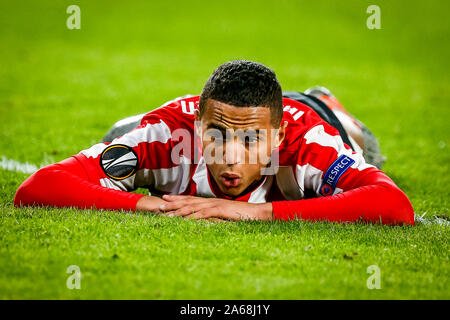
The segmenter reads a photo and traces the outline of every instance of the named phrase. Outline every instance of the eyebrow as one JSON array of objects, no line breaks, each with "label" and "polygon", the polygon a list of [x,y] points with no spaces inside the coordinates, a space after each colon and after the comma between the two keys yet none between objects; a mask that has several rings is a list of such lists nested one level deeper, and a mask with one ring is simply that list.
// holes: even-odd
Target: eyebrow
[{"label": "eyebrow", "polygon": [[[223,132],[226,132],[227,128],[222,126],[218,124],[213,123],[209,123],[211,124],[208,124],[207,129],[216,129]],[[254,131],[258,136],[260,133],[260,129],[243,129],[246,130],[250,130]]]},{"label": "eyebrow", "polygon": [[221,131],[225,131],[228,129],[224,127],[214,123],[210,123],[209,125],[208,123],[207,129],[216,129]]}]

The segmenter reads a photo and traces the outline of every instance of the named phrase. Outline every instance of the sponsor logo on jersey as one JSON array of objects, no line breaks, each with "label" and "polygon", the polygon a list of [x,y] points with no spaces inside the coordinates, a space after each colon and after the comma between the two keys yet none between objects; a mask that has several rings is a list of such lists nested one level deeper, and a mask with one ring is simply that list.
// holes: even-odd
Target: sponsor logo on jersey
[{"label": "sponsor logo on jersey", "polygon": [[135,151],[131,147],[124,145],[120,144],[116,144],[108,147],[102,152],[100,159],[100,165],[105,174],[110,178],[117,180],[122,180],[129,177],[135,173],[138,167],[138,157]]},{"label": "sponsor logo on jersey", "polygon": [[319,193],[323,196],[328,196],[333,194],[335,190],[337,183],[340,178],[344,173],[355,161],[349,157],[345,155],[341,155],[337,160],[335,160],[325,173],[322,184],[320,188]]}]

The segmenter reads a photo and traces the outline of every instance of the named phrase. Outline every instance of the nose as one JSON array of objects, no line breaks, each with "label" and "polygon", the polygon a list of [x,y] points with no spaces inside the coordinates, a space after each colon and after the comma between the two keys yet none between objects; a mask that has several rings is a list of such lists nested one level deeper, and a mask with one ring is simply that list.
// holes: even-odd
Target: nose
[{"label": "nose", "polygon": [[224,147],[223,156],[224,154],[224,162],[229,165],[239,164],[242,163],[242,162],[245,157],[245,147],[241,142],[237,141],[240,140],[235,137],[225,142]]}]

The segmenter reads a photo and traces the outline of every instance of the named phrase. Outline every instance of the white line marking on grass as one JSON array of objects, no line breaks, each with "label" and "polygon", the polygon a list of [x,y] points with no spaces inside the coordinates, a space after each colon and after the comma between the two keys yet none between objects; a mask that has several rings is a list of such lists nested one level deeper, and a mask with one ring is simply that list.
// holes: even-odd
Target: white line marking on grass
[{"label": "white line marking on grass", "polygon": [[8,159],[7,157],[3,156],[1,158],[0,164],[0,168],[10,171],[15,171],[24,173],[28,174],[32,174],[33,173],[39,169],[40,168],[35,165],[31,164],[27,162],[23,163],[20,162],[12,159]]},{"label": "white line marking on grass", "polygon": [[417,214],[415,214],[415,220],[416,224],[417,222],[425,225],[436,224],[446,226],[450,226],[450,221],[439,217],[435,215],[434,215],[431,217],[425,217],[423,216],[427,213],[423,213],[425,214],[421,216]]}]

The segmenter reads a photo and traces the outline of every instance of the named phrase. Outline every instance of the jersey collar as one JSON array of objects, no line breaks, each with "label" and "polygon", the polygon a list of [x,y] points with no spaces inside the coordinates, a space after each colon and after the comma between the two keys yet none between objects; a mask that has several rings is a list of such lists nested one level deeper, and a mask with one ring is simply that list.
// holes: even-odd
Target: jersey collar
[{"label": "jersey collar", "polygon": [[254,187],[238,197],[231,197],[224,194],[219,188],[210,174],[205,160],[202,156],[196,168],[192,178],[196,185],[197,196],[208,197],[212,197],[228,199],[253,203],[263,203],[267,201],[267,196],[273,182],[273,176],[264,176]]}]

